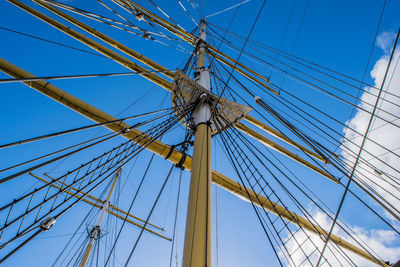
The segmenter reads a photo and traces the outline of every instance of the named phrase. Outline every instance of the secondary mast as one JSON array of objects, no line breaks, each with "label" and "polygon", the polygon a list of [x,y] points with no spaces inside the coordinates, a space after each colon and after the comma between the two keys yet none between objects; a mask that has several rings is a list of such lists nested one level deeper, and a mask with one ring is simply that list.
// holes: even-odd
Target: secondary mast
[{"label": "secondary mast", "polygon": [[80,267],[85,267],[89,258],[92,249],[95,241],[99,236],[101,232],[101,225],[105,214],[109,206],[111,196],[121,172],[120,168],[115,175],[114,179],[109,191],[106,199],[103,204],[100,215],[96,224],[93,228],[90,233],[90,240],[88,245],[86,249],[80,265]]},{"label": "secondary mast", "polygon": [[[211,168],[211,129],[210,125],[211,109],[209,104],[204,100],[208,97],[204,94],[200,96],[199,103],[192,115],[195,128],[195,135],[190,185],[185,234],[184,249],[182,266],[187,267],[197,267],[211,266]],[[202,18],[200,36],[198,46],[198,58],[196,82],[204,88],[210,91],[210,73],[205,67],[205,42],[206,36],[204,19]]]}]

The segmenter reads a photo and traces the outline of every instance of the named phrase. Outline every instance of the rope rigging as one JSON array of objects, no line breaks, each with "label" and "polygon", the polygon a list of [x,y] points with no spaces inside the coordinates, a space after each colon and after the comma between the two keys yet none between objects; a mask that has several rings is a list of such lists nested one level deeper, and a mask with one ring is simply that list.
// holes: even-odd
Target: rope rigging
[{"label": "rope rigging", "polygon": [[[360,146],[360,148],[351,173],[347,184],[339,205],[336,213],[335,218],[332,224],[326,241],[325,242],[324,246],[319,259],[317,263],[317,267],[319,265],[321,257],[322,257],[325,249],[330,239],[331,234],[335,225],[340,212],[347,194],[350,185],[353,179],[353,175],[358,163],[359,159],[364,147],[366,139],[366,136],[368,136],[369,130],[372,124],[374,117],[380,98],[382,91],[380,91],[377,97],[373,111],[368,123],[364,136],[363,140]],[[395,42],[389,59],[381,85],[381,90],[384,86],[394,54],[397,47],[397,43],[400,35],[400,29],[399,27],[397,34]]]},{"label": "rope rigging", "polygon": [[[14,183],[27,179],[26,187],[19,189],[20,196],[3,200],[0,207],[1,264],[42,233],[50,230],[63,215],[72,214],[71,209],[77,210],[78,203],[86,203],[92,206],[52,265],[78,265],[86,259],[88,265],[126,265],[130,263],[145,231],[171,241],[169,260],[171,267],[175,251],[175,261],[178,266],[178,233],[180,198],[187,192],[181,192],[183,169],[191,170],[194,152],[191,148],[197,127],[194,118],[194,111],[205,102],[200,96],[196,101],[186,95],[194,92],[178,78],[182,73],[187,81],[196,83],[205,67],[197,68],[196,63],[201,60],[208,61],[210,93],[206,93],[211,109],[210,120],[203,123],[213,129],[212,136],[226,156],[218,160],[228,161],[237,180],[232,180],[209,169],[214,183],[250,202],[263,232],[280,266],[319,265],[336,266],[357,266],[357,260],[351,252],[381,266],[389,266],[381,254],[339,215],[347,193],[355,197],[357,206],[372,212],[384,228],[396,235],[400,234],[396,224],[400,219],[400,210],[392,200],[400,201],[397,194],[400,190],[399,170],[383,156],[399,158],[398,147],[391,147],[371,137],[371,132],[386,126],[400,128],[397,111],[399,95],[388,90],[391,80],[389,68],[394,57],[400,29],[392,50],[382,85],[378,88],[365,82],[374,44],[369,52],[368,62],[360,79],[296,56],[294,52],[310,1],[306,1],[292,51],[284,52],[282,46],[298,2],[294,3],[278,49],[250,38],[267,1],[263,1],[252,26],[244,37],[230,30],[243,2],[209,16],[235,8],[235,12],[226,30],[207,21],[207,43],[201,41],[199,19],[204,12],[195,0],[175,1],[185,12],[186,24],[180,24],[155,2],[151,0],[146,4],[167,18],[161,18],[132,0],[94,0],[107,15],[103,15],[51,0],[34,1],[87,33],[90,38],[49,17],[41,19],[101,53],[96,53],[6,28],[1,29],[94,55],[110,58],[133,71],[129,72],[53,76],[11,75],[13,79],[0,79],[0,83],[18,82],[40,84],[43,88],[33,88],[49,96],[46,80],[53,80],[132,75],[139,74],[171,93],[172,106],[154,111],[116,119],[93,107],[75,108],[74,99],[65,101],[63,93],[53,98],[82,114],[92,112],[89,117],[97,123],[10,142],[0,145],[2,149],[105,126],[114,132],[90,138],[46,154],[0,169],[0,173],[6,172],[0,183],[12,187]],[[168,69],[69,15],[62,13],[59,9],[67,10],[109,30],[116,29],[159,43],[185,53],[185,59],[178,69]],[[134,217],[131,212],[144,191],[152,169],[158,168],[154,162],[155,153],[169,160],[172,164],[153,202],[147,206],[145,219]],[[169,209],[169,199],[163,224],[158,222],[155,211],[175,167],[181,169],[178,184],[175,211],[172,215],[172,239],[163,236],[156,231],[163,231]],[[127,178],[122,187],[119,180],[113,201],[106,209],[105,231],[100,229],[93,243],[93,253],[86,255],[85,248],[92,242],[91,235],[95,230],[87,222],[95,220],[95,213],[105,206],[104,196],[111,185],[111,178],[127,165],[132,164],[130,171],[123,172]],[[311,181],[323,176],[339,184],[331,187],[334,194],[339,186],[345,188],[339,208],[333,212],[326,201],[314,191]],[[145,171],[140,177],[133,171],[139,185],[127,200],[121,193],[139,156],[145,148],[153,152],[141,167]],[[254,118],[246,113],[234,122],[224,117],[222,104],[225,100],[244,106],[258,115]],[[371,115],[365,134],[341,117],[348,111]],[[122,260],[117,252],[123,244],[123,234],[129,223],[139,231],[136,239]],[[293,159],[310,169],[316,176],[307,177],[289,162]],[[344,110],[336,114],[326,107],[324,100],[332,101]],[[125,127],[124,121],[146,117],[144,121]],[[385,0],[381,11],[374,42],[377,38],[386,4]],[[29,13],[39,17],[35,9],[15,4]],[[287,77],[298,85],[290,89],[283,83]],[[333,224],[328,232],[318,214]],[[364,147],[367,141],[379,148],[379,153]],[[130,209],[126,212],[119,207],[120,196]],[[56,164],[63,167],[62,173],[48,169]],[[190,32],[183,28],[192,22],[197,26]],[[116,141],[117,135],[130,139],[123,142]],[[363,94],[377,101],[372,103],[362,98]],[[200,56],[200,44],[204,44],[205,55]],[[284,159],[272,150],[274,146],[279,153],[285,155]],[[150,223],[150,219],[155,220],[161,227]],[[89,233],[82,232],[85,222]],[[142,126],[144,131],[131,131]],[[231,52],[227,54],[221,51],[229,48]],[[146,91],[138,101],[149,95]],[[383,123],[374,128],[375,121]],[[332,232],[335,226],[341,233]],[[217,233],[217,261],[218,265],[218,237]],[[127,58],[133,57],[140,65]],[[151,96],[150,105],[156,106]],[[358,187],[349,188],[352,182]],[[108,49],[101,41],[112,47]],[[298,90],[308,87],[313,90]],[[16,169],[15,173],[7,172]]]},{"label": "rope rigging", "polygon": [[[26,210],[23,214],[15,216],[9,221],[10,214],[4,224],[0,229],[2,231],[20,220],[20,229],[24,221],[24,217],[40,207],[41,211],[43,206],[51,200],[54,199],[53,203],[47,212],[36,217],[31,224],[27,226],[22,230],[18,230],[15,235],[1,245],[2,249],[11,242],[27,234],[31,231],[39,227],[37,223],[62,206],[75,196],[81,190],[87,191],[68,206],[53,217],[55,220],[77,203],[84,197],[91,192],[144,149],[148,145],[161,136],[179,121],[180,117],[188,115],[185,113],[178,117],[172,116],[166,121],[143,133],[143,137],[139,137],[139,145],[129,140],[114,148],[110,151],[100,156],[61,176],[42,186],[37,188],[21,197],[1,207],[0,212],[9,208],[9,214],[14,206],[18,204],[23,200],[31,197],[28,203]],[[55,193],[50,196],[45,195],[42,201],[30,208],[33,197],[39,192],[64,178],[64,184],[67,177],[71,177],[75,172],[76,174],[72,182]],[[74,193],[68,198],[66,197],[60,204],[55,204],[57,200],[58,195],[70,189],[70,187],[79,184],[78,191]],[[10,252],[0,260],[2,262],[12,255],[41,232],[44,230],[41,228],[28,238],[16,248]],[[86,172],[78,178],[82,168],[86,168]],[[97,161],[97,167],[90,169],[95,165]],[[85,184],[82,182],[90,178]],[[107,160],[102,162],[103,157]],[[99,180],[98,184],[93,184]]]}]

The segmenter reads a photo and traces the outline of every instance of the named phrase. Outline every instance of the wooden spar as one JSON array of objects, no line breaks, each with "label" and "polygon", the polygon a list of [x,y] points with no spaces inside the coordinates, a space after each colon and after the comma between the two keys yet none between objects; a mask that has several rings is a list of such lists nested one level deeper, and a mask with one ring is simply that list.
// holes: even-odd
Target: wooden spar
[{"label": "wooden spar", "polygon": [[[57,21],[20,2],[16,0],[8,0],[22,9],[47,23],[74,38],[112,59],[131,70],[141,72],[146,72],[147,70],[104,46],[92,40]],[[41,1],[36,2],[46,8],[77,26],[80,27],[90,33],[133,57],[138,53],[114,40],[100,33],[94,29],[84,24],[76,19]],[[171,92],[172,84],[166,80],[152,73],[146,73],[141,75],[151,81],[163,88]],[[289,153],[283,154],[304,165],[304,162],[307,162],[305,166],[317,171],[318,172],[329,178],[331,175],[302,159]],[[147,62],[149,66],[160,72],[167,69],[142,55],[138,60],[142,61],[143,63]],[[261,142],[262,139],[266,140],[266,137],[260,139],[260,135],[254,131],[248,131],[245,133]],[[243,130],[246,126],[238,122],[234,127]],[[281,147],[270,139],[269,142],[276,147]],[[249,115],[245,116],[250,122],[255,121],[249,119]],[[282,153],[283,150],[277,150]],[[268,127],[266,124],[264,128]],[[167,74],[170,75],[169,71]]]},{"label": "wooden spar", "polygon": [[[279,95],[280,94],[268,86],[269,80],[260,74],[254,71],[243,64],[234,60],[234,59],[223,53],[216,48],[211,45],[207,43],[207,49],[209,53],[217,59],[217,60],[230,67],[242,75],[252,80],[275,94]],[[146,9],[142,6],[132,1],[128,0],[121,0],[121,2],[138,10],[144,14],[148,19],[164,28],[177,36],[191,45],[195,46],[198,40],[198,38],[169,22],[158,16],[152,12]]]},{"label": "wooden spar", "polygon": [[94,228],[91,230],[90,235],[90,239],[89,243],[84,252],[83,257],[80,264],[80,267],[85,267],[89,259],[90,254],[92,250],[94,243],[100,235],[102,222],[105,214],[108,209],[110,201],[111,196],[115,187],[117,180],[119,177],[121,172],[120,168],[115,175],[114,179],[110,188],[106,199],[103,204],[101,208],[101,212],[97,222]]},{"label": "wooden spar", "polygon": [[[319,228],[304,218],[290,211],[276,203],[270,201],[266,198],[259,195],[250,189],[244,188],[237,182],[213,170],[212,171],[212,180],[215,184],[244,199],[250,201],[247,192],[252,196],[259,196],[261,202],[254,201],[255,204],[271,212],[279,215],[291,222],[295,224],[303,227],[316,234],[326,236],[326,231]],[[117,120],[114,117],[75,97],[45,81],[23,82],[28,86],[36,90],[62,104],[94,121],[98,123]],[[168,160],[173,163],[178,164],[183,156],[181,152],[175,149],[171,149],[171,147],[157,140],[154,141],[145,148],[164,158],[169,154]],[[0,59],[0,70],[15,78],[31,78],[35,76],[1,58]],[[331,240],[342,247],[347,249],[368,260],[377,263],[376,259],[367,252],[357,247],[335,235],[331,235]],[[123,123],[114,123],[105,125],[105,127],[115,132],[120,133],[122,129],[129,129],[130,125]],[[121,136],[131,140],[141,136],[146,136],[142,132],[136,129],[132,129],[127,133]],[[187,155],[184,161],[182,167],[190,171],[192,167],[192,158]],[[380,260],[379,264],[385,266],[390,266]]]},{"label": "wooden spar", "polygon": [[339,181],[331,175],[323,170],[315,166],[294,153],[260,134],[248,127],[243,124],[238,124],[234,127],[236,128],[244,133],[245,133],[251,136],[262,143],[275,150],[281,153],[298,162],[312,170],[322,175],[327,178],[336,183],[339,183]]},{"label": "wooden spar", "polygon": [[[80,200],[90,205],[99,209],[103,208],[102,207],[102,206],[88,199],[90,195],[88,195]],[[125,216],[123,216],[120,214],[115,212],[110,209],[107,209],[106,212],[122,220],[125,220]],[[169,241],[171,241],[171,239],[156,232],[150,229],[146,228],[144,228],[147,232],[151,233]],[[81,191],[78,190],[80,194],[80,195],[75,194],[69,191],[65,191],[63,192],[72,196],[74,195],[75,198],[79,198],[80,196],[85,194],[85,192]],[[141,225],[135,222],[128,218],[127,217],[126,221],[134,226],[135,226],[139,228],[143,228],[143,225]],[[37,179],[46,183],[48,183],[48,181],[47,180],[32,173],[29,173],[31,176]],[[55,184],[51,184],[51,186],[57,189],[61,190],[64,189],[60,186]],[[127,216],[140,220],[142,220],[130,214]],[[159,227],[155,226],[151,225],[156,228],[160,229]],[[126,215],[128,213],[120,212]],[[149,222],[148,225],[150,225]]]},{"label": "wooden spar", "polygon": [[[93,200],[99,203],[103,203],[103,201],[85,192],[67,184],[59,180],[60,181],[56,181],[62,185],[67,186],[69,186],[73,191],[77,192],[82,195],[86,195],[85,198],[88,198]],[[126,212],[123,210],[110,204],[109,207],[111,209],[121,213],[125,215],[127,215],[132,218],[142,222],[145,223],[145,220],[142,219]],[[151,226],[160,230],[163,231],[164,229],[149,222],[148,221],[147,225]],[[28,173],[32,176],[40,180],[43,179],[31,173]],[[56,179],[45,173],[44,174],[44,175],[53,180],[57,180]],[[43,180],[42,181],[46,182],[48,181]],[[96,207],[101,207],[97,205]]]},{"label": "wooden spar", "polygon": [[[211,109],[209,104],[201,100],[192,115],[195,126],[195,135],[190,182],[187,212],[183,256],[182,267],[211,267],[212,261],[211,253],[212,249],[211,240],[211,129],[209,121],[211,116]],[[210,90],[210,75],[208,69],[205,68],[205,40],[206,36],[205,29],[205,21],[202,19],[200,32],[201,40],[199,46],[198,62],[197,67],[199,72],[198,83],[205,89]]]},{"label": "wooden spar", "polygon": [[281,133],[251,116],[247,115],[244,118],[245,120],[262,130],[279,139],[299,149],[305,153],[317,159],[326,163],[328,163],[328,159],[314,152],[295,142],[289,138],[285,135]]}]

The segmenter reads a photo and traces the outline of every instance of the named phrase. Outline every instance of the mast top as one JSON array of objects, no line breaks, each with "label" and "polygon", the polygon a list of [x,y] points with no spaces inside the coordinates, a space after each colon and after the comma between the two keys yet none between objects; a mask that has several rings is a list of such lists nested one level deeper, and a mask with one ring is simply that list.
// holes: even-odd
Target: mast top
[{"label": "mast top", "polygon": [[200,22],[200,39],[204,41],[205,43],[206,37],[205,26],[206,28],[205,18],[202,18]]}]

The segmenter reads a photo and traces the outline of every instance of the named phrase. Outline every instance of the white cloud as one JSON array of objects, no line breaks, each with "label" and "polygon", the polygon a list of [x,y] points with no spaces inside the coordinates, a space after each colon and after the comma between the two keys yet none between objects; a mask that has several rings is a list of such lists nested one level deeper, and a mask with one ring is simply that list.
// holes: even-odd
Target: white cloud
[{"label": "white cloud", "polygon": [[376,42],[377,46],[384,50],[384,52],[388,54],[390,51],[392,47],[396,36],[394,32],[385,32],[378,36]]},{"label": "white cloud", "polygon": [[[366,229],[359,227],[351,227],[353,234],[359,238],[383,259],[392,263],[396,262],[400,254],[400,247],[393,246],[398,237],[396,233],[390,230],[372,229]],[[308,261],[304,261],[305,257],[304,253],[299,249],[297,243],[291,238],[286,247],[291,254],[294,250],[295,251],[291,257],[296,266],[315,266],[320,254],[318,251],[312,254],[310,258],[311,265]],[[300,232],[295,235],[298,242],[307,255],[311,254],[315,249],[313,243],[321,250],[324,244],[324,243],[317,235],[307,232],[307,236],[304,232]],[[331,250],[327,248],[324,254],[324,256],[331,266],[350,266],[350,265],[337,249],[331,249],[334,247],[331,243],[329,246]],[[378,265],[349,251],[343,249],[346,255],[350,257],[353,263],[357,266],[369,267]],[[323,212],[314,212],[313,216],[323,229],[328,229],[331,225],[331,221]],[[338,227],[333,230],[333,234],[342,238],[354,244],[356,244],[345,232]],[[311,240],[306,241],[308,234],[311,238]],[[328,266],[327,264],[323,264],[321,260],[321,266]],[[283,256],[281,248],[280,255]]]},{"label": "white cloud", "polygon": [[[376,115],[382,118],[375,118],[369,132],[368,137],[375,142],[366,140],[361,157],[368,162],[360,162],[357,169],[365,178],[362,179],[367,183],[394,207],[399,209],[400,202],[396,197],[400,196],[400,185],[390,180],[393,176],[399,184],[400,178],[400,161],[399,157],[387,151],[386,148],[400,155],[400,128],[387,122],[390,121],[400,126],[400,121],[389,114],[394,114],[400,117],[400,108],[395,105],[400,105],[400,98],[391,94],[400,95],[400,67],[396,64],[400,55],[398,50],[394,55],[385,83],[384,91],[380,97],[388,101],[380,101],[378,105],[381,110],[376,110]],[[385,53],[376,63],[370,74],[374,81],[375,87],[380,88],[385,74],[391,50],[388,46],[393,45],[393,33],[384,33],[378,37],[378,43]],[[354,117],[347,122],[347,125],[361,133],[365,133],[371,115],[359,109]],[[378,91],[376,89],[367,87],[365,90],[373,94],[363,93],[361,99],[365,103],[361,102],[359,106],[367,110],[371,111],[376,101],[376,95]],[[349,147],[349,150],[358,153],[363,137],[348,129],[344,129],[344,134],[346,138],[353,140],[355,144],[345,141],[345,145]],[[354,159],[342,146],[342,155],[353,165]],[[372,157],[378,157],[381,161]],[[365,104],[369,102],[372,106]],[[368,166],[367,163],[373,166]]]},{"label": "white cloud", "polygon": [[[362,162],[358,166],[357,171],[367,177],[364,181],[391,203],[395,208],[399,209],[400,201],[391,195],[400,196],[400,186],[392,182],[387,184],[390,176],[395,176],[400,184],[400,159],[383,148],[368,140],[364,146],[364,151],[361,155],[373,168]],[[394,231],[379,229],[367,229],[351,226],[354,233],[373,249],[380,257],[393,263],[400,258],[399,236]],[[368,137],[382,146],[400,154],[400,128],[390,124],[381,119],[377,118],[373,122]],[[377,39],[377,45],[384,51],[384,55],[376,62],[370,74],[374,81],[374,86],[380,88],[386,70],[394,39],[394,34],[389,32],[381,34]],[[388,93],[383,93],[381,97],[400,106],[400,98],[390,94],[400,95],[400,66],[396,67],[400,52],[396,51],[385,84],[384,90]],[[348,121],[347,125],[361,133],[365,133],[371,115],[358,109],[353,118]],[[352,144],[348,141],[343,143],[352,151],[357,153],[363,138],[349,129],[344,129],[344,134],[346,138],[353,140],[356,144]],[[324,254],[332,266],[349,266],[341,255],[337,253],[333,254],[328,248]],[[377,97],[363,92],[359,106],[367,110],[371,111]],[[313,218],[325,229],[330,229],[331,221],[323,212],[313,212]],[[379,101],[378,107],[390,113],[400,116],[400,108],[388,102]],[[377,265],[350,252],[346,252],[357,266],[375,266]],[[376,115],[400,125],[400,120],[396,120],[393,116],[381,111],[377,111]],[[297,267],[305,258],[301,250],[297,250],[292,256]],[[301,248],[308,254],[316,248],[310,241],[305,241]],[[335,227],[333,234],[337,235],[354,244],[351,240],[339,227]],[[316,246],[321,250],[324,242],[316,235],[310,234]],[[354,157],[347,153],[343,145],[340,152],[348,161],[354,164]],[[289,252],[295,251],[297,243],[291,238],[287,245]],[[306,234],[300,232],[296,234],[296,238],[300,244],[307,238]],[[319,253],[315,253],[309,258],[314,265],[319,257]],[[378,90],[368,87],[364,90],[376,95]],[[395,227],[399,227],[399,222],[392,217],[386,214],[392,221]],[[379,158],[392,167],[390,167],[372,157],[366,151]],[[310,266],[307,261],[300,266]],[[336,261],[335,256],[339,258],[340,264]],[[378,205],[371,200],[372,205]],[[280,253],[283,257],[282,247]],[[378,184],[372,183],[370,179]]]}]

